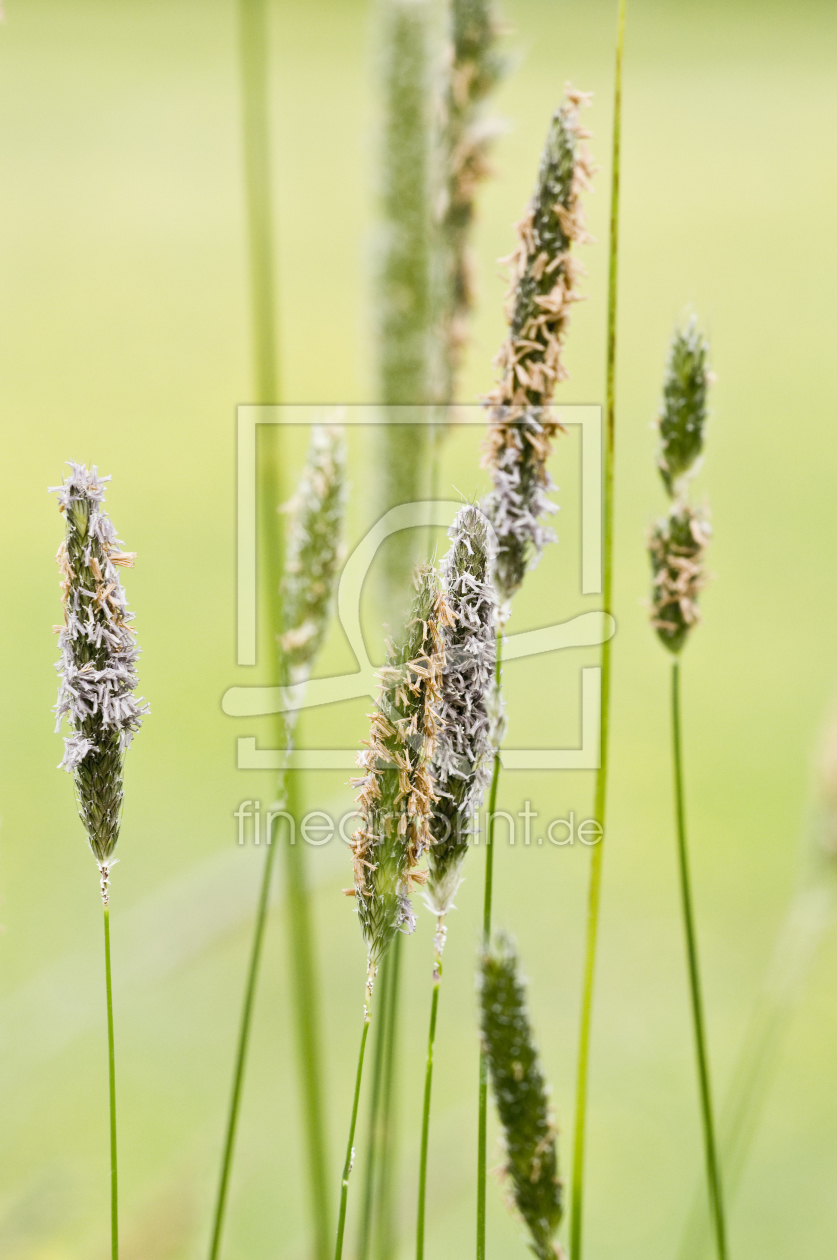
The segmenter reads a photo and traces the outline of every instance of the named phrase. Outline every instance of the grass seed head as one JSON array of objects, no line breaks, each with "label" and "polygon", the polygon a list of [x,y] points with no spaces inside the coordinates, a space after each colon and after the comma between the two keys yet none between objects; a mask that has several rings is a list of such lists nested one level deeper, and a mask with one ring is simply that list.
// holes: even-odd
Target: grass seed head
[{"label": "grass seed head", "polygon": [[554,440],[562,428],[548,410],[557,384],[568,377],[561,357],[572,305],[579,300],[578,283],[582,270],[570,247],[588,241],[580,196],[588,186],[594,168],[583,141],[589,135],[580,124],[579,108],[588,103],[588,96],[568,87],[563,104],[553,116],[542,157],[536,189],[525,216],[517,226],[519,245],[509,260],[513,271],[506,306],[509,334],[496,360],[501,380],[487,398],[490,410],[485,462],[492,473],[493,487],[484,506],[497,531],[498,545],[495,580],[501,599],[508,600],[519,589],[527,569],[537,562],[544,545],[554,537],[542,519],[556,510],[548,495],[551,485],[546,465]]},{"label": "grass seed head", "polygon": [[91,848],[102,869],[105,899],[108,871],[118,839],[123,795],[123,757],[150,706],[133,695],[138,684],[136,664],[139,654],[118,570],[134,565],[134,555],[123,550],[110,519],[102,507],[108,477],[100,478],[96,468],[70,462],[71,472],[60,487],[53,487],[66,520],[66,536],[57,553],[65,621],[58,634],[61,656],[56,666],[61,678],[56,706],[56,732],[66,715],[71,733],[64,738],[65,752],[60,767],[74,776],[79,811]]},{"label": "grass seed head", "polygon": [[705,514],[686,503],[676,503],[667,516],[656,523],[649,533],[648,547],[652,570],[651,622],[665,646],[673,653],[679,653],[692,629],[700,619],[697,598],[707,579],[704,562],[705,551],[711,530]]},{"label": "grass seed head", "polygon": [[361,789],[358,798],[358,826],[351,840],[357,908],[372,967],[376,969],[398,931],[412,932],[416,924],[409,895],[415,883],[423,883],[424,875],[415,869],[430,842],[429,822],[433,798],[430,764],[437,732],[436,711],[444,662],[442,630],[450,618],[435,571],[425,564],[416,571],[416,591],[401,643],[388,645],[387,660],[380,673],[380,692],[372,717],[368,748],[357,757],[364,774],[352,782]]},{"label": "grass seed head", "polygon": [[433,759],[436,798],[430,823],[432,842],[428,850],[427,904],[437,916],[444,916],[452,906],[471,834],[472,816],[478,810],[490,776],[491,743],[488,704],[496,664],[496,598],[493,587],[490,530],[485,517],[474,505],[462,508],[448,532],[452,544],[443,564],[443,591],[451,616],[443,631],[445,659],[441,677],[437,735]]},{"label": "grass seed head", "polygon": [[527,1227],[531,1249],[540,1260],[553,1260],[561,1254],[553,1238],[563,1215],[563,1185],[558,1175],[557,1136],[549,1104],[549,1090],[542,1072],[526,1008],[525,991],[513,942],[503,934],[497,934],[480,957],[480,985],[482,1041],[503,1134],[506,1158],[505,1167],[513,1203]]},{"label": "grass seed head", "polygon": [[342,556],[342,536],[346,499],[346,452],[342,426],[313,426],[305,467],[296,494],[288,506],[290,515],[284,573],[281,586],[283,629],[279,643],[289,683],[299,682],[307,677],[325,636],[329,613]]},{"label": "grass seed head", "polygon": [[660,443],[657,462],[666,490],[671,497],[678,497],[690,473],[696,470],[696,464],[702,452],[704,429],[707,416],[707,393],[712,378],[708,366],[708,343],[698,329],[696,319],[693,315],[684,328],[676,328],[670,347],[663,388],[663,401],[658,420]]},{"label": "grass seed head", "polygon": [[473,306],[474,285],[468,239],[474,220],[477,188],[491,173],[487,156],[500,127],[483,115],[485,101],[504,75],[505,61],[496,50],[502,27],[491,0],[452,0],[446,86],[442,101],[443,117],[440,140],[442,170],[439,221],[439,246],[442,290],[439,335],[440,365],[438,373],[438,395],[441,402],[449,402],[455,397],[455,383],[467,337],[467,318]]}]

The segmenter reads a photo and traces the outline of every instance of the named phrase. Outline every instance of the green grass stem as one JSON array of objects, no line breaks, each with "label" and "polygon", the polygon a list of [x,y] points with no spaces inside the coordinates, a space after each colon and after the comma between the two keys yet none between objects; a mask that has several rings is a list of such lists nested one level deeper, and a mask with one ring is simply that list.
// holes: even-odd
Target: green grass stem
[{"label": "green grass stem", "polygon": [[424,1253],[427,1172],[429,1137],[429,1130],[433,1067],[433,1058],[442,968],[441,958],[437,954],[434,966],[434,980],[431,1003],[422,1116],[416,1244],[416,1260],[423,1260]]},{"label": "green grass stem", "polygon": [[[319,1260],[326,1260],[330,1253],[330,1198],[327,1181],[327,1157],[322,1099],[322,1076],[319,989],[313,946],[310,895],[306,875],[306,855],[304,843],[285,844],[286,898],[290,965],[291,969],[299,1072],[302,1081],[303,1109],[315,1236],[315,1253]],[[287,775],[286,810],[295,818],[295,776],[293,772]]]},{"label": "green grass stem", "polygon": [[[573,1153],[570,1234],[570,1260],[581,1260],[582,1242],[585,1150],[589,1064],[596,957],[599,925],[609,754],[609,721],[611,682],[611,640],[603,643],[601,663],[600,752],[595,791],[594,815],[602,829],[602,837],[592,851],[588,899],[584,971],[579,1036]],[[626,0],[619,0],[615,73],[611,195],[609,238],[610,242],[606,374],[606,428],[604,484],[603,608],[605,613],[612,613],[613,553],[613,503],[615,436],[615,383],[617,328],[618,251],[621,139],[622,67],[626,8]]]},{"label": "green grass stem", "polygon": [[679,870],[695,1042],[710,1210],[713,1218],[718,1260],[726,1260],[727,1250],[721,1179],[716,1143],[702,997],[686,835],[682,759],[682,739],[679,662],[675,659],[672,664],[671,693],[672,744]]},{"label": "green grass stem", "polygon": [[266,850],[244,993],[233,1076],[233,1082],[227,1118],[222,1162],[213,1220],[209,1259],[214,1260],[219,1256],[240,1107],[254,1002],[265,928],[275,854],[275,844],[269,844]]},{"label": "green grass stem", "polygon": [[363,1067],[371,1015],[370,1006],[372,974],[371,965],[367,981],[367,999],[364,1011],[364,1019],[359,1051],[349,1133],[345,1160],[341,1184],[341,1191],[335,1251],[335,1260],[341,1260],[343,1248],[349,1181],[354,1159],[354,1140],[362,1079]]},{"label": "green grass stem", "polygon": [[[479,1059],[478,1128],[477,1204],[476,1260],[485,1260],[486,1236],[487,1139],[488,1067],[481,1047]],[[486,948],[491,938],[492,903],[493,897],[493,860],[496,805],[501,764],[500,748],[496,749],[494,756],[489,796],[486,850],[483,919],[483,944]],[[495,676],[497,689],[500,690],[502,674],[502,629],[497,637],[496,671]]]},{"label": "green grass stem", "polygon": [[368,1260],[372,1239],[372,1228],[376,1186],[377,1156],[379,1141],[380,1103],[383,1079],[383,1070],[386,1040],[386,1023],[391,971],[391,953],[386,953],[381,965],[378,980],[380,1014],[376,1019],[373,1037],[373,1064],[369,1111],[361,1216],[356,1253],[357,1260]]},{"label": "green grass stem", "polygon": [[117,1136],[116,1123],[115,1049],[112,992],[109,906],[104,904],[104,941],[108,1044],[109,1090],[110,1172],[111,1232],[111,1252],[112,1260],[118,1260],[119,1249],[118,1208]]},{"label": "green grass stem", "polygon": [[[833,925],[837,894],[831,862],[822,864],[795,893],[784,920],[739,1052],[737,1063],[719,1118],[719,1143],[725,1202],[728,1208],[739,1183],[777,1065],[780,1050],[791,1015],[801,997],[808,974],[827,930]],[[681,1260],[701,1260],[712,1248],[714,1223],[707,1212],[705,1190],[702,1182],[694,1198],[679,1255]]]},{"label": "green grass stem", "polygon": [[374,1217],[374,1253],[379,1260],[392,1260],[396,1244],[395,1240],[394,1191],[397,1179],[395,1175],[397,1160],[396,1150],[398,1039],[400,1000],[400,980],[403,945],[403,935],[398,932],[391,948],[391,973],[387,1004],[377,1168],[377,1188]]},{"label": "green grass stem", "polygon": [[238,0],[242,122],[243,136],[244,178],[250,266],[254,365],[257,401],[278,402],[277,324],[274,273],[273,221],[269,132],[267,45],[268,41],[267,0]]}]

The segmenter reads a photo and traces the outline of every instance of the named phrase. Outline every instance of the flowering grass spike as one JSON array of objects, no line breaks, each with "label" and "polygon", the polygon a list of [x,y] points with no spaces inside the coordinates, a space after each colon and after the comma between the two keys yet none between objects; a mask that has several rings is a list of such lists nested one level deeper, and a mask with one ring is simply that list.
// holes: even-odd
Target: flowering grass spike
[{"label": "flowering grass spike", "polygon": [[439,333],[441,357],[439,388],[440,402],[451,402],[455,395],[455,384],[466,340],[466,322],[473,306],[473,282],[468,240],[474,221],[477,189],[490,173],[488,151],[499,130],[496,123],[482,116],[484,101],[497,86],[505,71],[505,61],[495,50],[502,26],[490,0],[452,0],[450,18],[449,71],[445,97],[442,142],[444,157],[442,205],[439,224],[443,298]]},{"label": "flowering grass spike", "polygon": [[697,596],[706,579],[703,560],[709,529],[706,517],[688,502],[688,476],[701,450],[706,413],[706,390],[710,378],[706,364],[708,347],[692,319],[685,330],[675,330],[664,379],[664,406],[659,420],[661,446],[657,461],[668,494],[673,502],[667,517],[657,522],[649,534],[648,547],[653,572],[651,621],[665,647],[673,654],[671,673],[671,724],[678,864],[704,1146],[708,1195],[718,1260],[727,1260],[725,1209],[710,1077],[710,1070],[688,852],[683,767],[679,653],[698,619]]},{"label": "flowering grass spike", "polygon": [[678,653],[685,643],[690,631],[700,620],[697,598],[707,579],[704,564],[705,549],[710,535],[709,523],[704,514],[684,502],[673,506],[669,514],[657,522],[650,532],[648,546],[652,567],[652,624],[664,645],[673,653]]},{"label": "flowering grass spike", "polygon": [[399,930],[411,933],[416,923],[409,896],[414,883],[423,883],[425,876],[414,869],[430,843],[430,818],[433,796],[429,765],[437,733],[436,707],[439,697],[444,657],[442,631],[452,621],[434,570],[425,564],[417,569],[416,589],[406,630],[400,645],[388,644],[386,665],[380,670],[381,688],[372,719],[368,748],[357,757],[366,774],[352,782],[361,789],[358,799],[360,824],[351,841],[355,881],[353,890],[373,973]]},{"label": "flowering grass spike", "polygon": [[438,714],[439,725],[433,758],[436,799],[431,816],[432,843],[428,851],[427,903],[440,920],[451,908],[459,884],[462,863],[468,850],[473,812],[478,809],[490,778],[492,751],[488,705],[494,678],[496,651],[496,598],[492,583],[490,537],[487,521],[478,508],[469,505],[460,510],[448,533],[452,544],[443,564],[443,590],[452,617],[443,632],[445,659],[441,678]]},{"label": "flowering grass spike", "polygon": [[326,634],[329,613],[343,552],[342,537],[347,497],[345,440],[341,426],[313,425],[305,468],[296,493],[288,506],[289,524],[281,598],[283,629],[279,644],[289,683],[302,682],[308,675]]},{"label": "flowering grass spike", "polygon": [[677,328],[672,339],[663,387],[663,402],[658,421],[660,440],[657,465],[669,496],[677,497],[688,474],[692,471],[702,451],[704,429],[707,416],[707,395],[712,376],[708,368],[708,343],[698,329],[696,319],[693,315],[684,328]]},{"label": "flowering grass spike", "polygon": [[532,1251],[541,1260],[553,1260],[562,1254],[553,1238],[563,1214],[563,1186],[558,1174],[556,1132],[549,1106],[549,1089],[544,1079],[532,1035],[514,943],[499,933],[481,954],[481,1025],[483,1044],[503,1133],[506,1157],[504,1171],[510,1183],[512,1200],[527,1227]]},{"label": "flowering grass spike", "polygon": [[72,472],[60,487],[53,488],[66,519],[66,537],[57,552],[65,620],[59,631],[60,659],[56,666],[60,675],[56,732],[66,715],[70,729],[60,767],[74,776],[79,812],[92,850],[102,873],[103,898],[107,899],[107,878],[119,834],[123,789],[123,762],[125,753],[150,706],[136,699],[138,648],[118,570],[133,565],[136,554],[124,552],[109,517],[102,507],[108,477],[100,478],[96,468],[70,462]]},{"label": "flowering grass spike", "polygon": [[492,472],[493,486],[485,507],[498,533],[498,550],[495,581],[502,600],[509,600],[519,588],[526,572],[553,535],[541,520],[556,510],[547,494],[552,485],[546,467],[552,444],[562,426],[548,412],[556,385],[568,376],[561,357],[572,305],[580,299],[577,289],[581,266],[571,253],[571,245],[587,242],[580,197],[594,170],[583,140],[589,135],[580,124],[579,108],[588,103],[588,95],[568,88],[564,102],[553,117],[542,156],[536,189],[526,213],[517,226],[519,245],[509,259],[513,272],[505,309],[510,331],[496,359],[502,378],[486,399],[491,406],[485,462]]}]

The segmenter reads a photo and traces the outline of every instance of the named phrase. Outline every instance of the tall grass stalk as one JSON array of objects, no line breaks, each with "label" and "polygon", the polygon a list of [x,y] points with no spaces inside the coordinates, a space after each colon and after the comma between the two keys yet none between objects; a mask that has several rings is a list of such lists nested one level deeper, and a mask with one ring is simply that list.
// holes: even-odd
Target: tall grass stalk
[{"label": "tall grass stalk", "polygon": [[356,1070],[355,1083],[350,1123],[345,1160],[342,1175],[335,1250],[336,1260],[340,1260],[342,1255],[348,1197],[349,1180],[354,1161],[354,1138],[356,1126],[366,1046],[370,1022],[372,990],[375,976],[375,969],[370,959],[368,966],[366,994],[362,1032]]},{"label": "tall grass stalk", "polygon": [[[581,194],[589,185],[593,165],[583,141],[590,135],[581,125],[580,110],[590,99],[568,86],[563,103],[553,115],[541,159],[535,191],[517,228],[518,246],[508,260],[513,270],[505,307],[509,332],[495,362],[501,378],[487,398],[490,407],[485,463],[491,471],[493,487],[482,505],[497,534],[494,582],[498,597],[497,684],[495,694],[495,757],[491,795],[496,800],[503,723],[500,684],[501,639],[511,600],[553,536],[543,520],[557,509],[548,494],[553,485],[546,467],[554,441],[563,430],[549,408],[557,384],[567,378],[563,349],[581,270],[571,246],[589,241],[584,224]],[[476,1253],[479,1260],[485,1256],[485,1210],[487,1083],[485,1060],[481,1054],[479,1078],[477,1228]],[[490,938],[493,873],[493,829],[490,824],[486,851],[484,937]]]},{"label": "tall grass stalk", "polygon": [[110,1156],[111,1250],[112,1260],[118,1260],[119,1244],[118,1217],[118,1182],[115,1059],[111,964],[109,906],[106,902],[103,907],[104,917],[104,936],[106,991],[109,1083],[109,1126]]},{"label": "tall grass stalk", "polygon": [[[282,581],[275,589],[280,611],[278,643],[279,678],[284,688],[303,688],[325,636],[342,549],[341,541],[345,499],[345,453],[342,431],[338,426],[314,426],[303,473],[295,497],[288,506],[290,515]],[[298,1061],[302,1090],[314,1230],[318,1258],[329,1255],[329,1202],[322,1098],[317,974],[313,954],[313,938],[303,847],[292,833],[285,844],[289,941]],[[211,1260],[219,1255],[242,1093],[275,856],[274,837],[268,834],[243,1002],[210,1249]],[[279,721],[279,734],[286,762],[280,776],[276,809],[295,819],[295,779],[287,766],[293,746],[297,711],[290,709]],[[275,510],[272,529],[277,533]]]},{"label": "tall grass stalk", "polygon": [[[434,152],[438,38],[435,0],[378,0],[380,39],[379,71],[383,121],[380,149],[380,227],[375,289],[377,333],[379,402],[389,406],[415,409],[415,424],[384,423],[376,434],[377,495],[380,511],[437,494],[429,469],[436,426],[428,424],[424,407],[433,401],[434,342]],[[398,1065],[391,1044],[397,1036],[400,984],[396,957],[373,1035],[373,1058],[383,1066],[379,1091],[372,1090],[368,1123],[368,1143],[358,1260],[368,1260],[373,1239],[378,1257],[394,1233],[394,1214],[390,1194],[395,1148],[397,1084],[393,1077]],[[394,627],[403,621],[411,571],[424,541],[412,531],[402,531],[388,540],[382,551],[379,590],[385,620]]]},{"label": "tall grass stalk", "polygon": [[687,489],[703,447],[708,388],[712,378],[708,366],[708,347],[693,316],[684,328],[676,329],[671,343],[664,381],[662,405],[658,420],[660,439],[657,462],[663,484],[672,502],[667,516],[658,520],[648,535],[648,548],[652,572],[651,622],[665,648],[672,654],[671,691],[671,719],[677,849],[680,884],[708,1192],[718,1260],[726,1260],[727,1249],[724,1202],[711,1091],[709,1061],[685,822],[679,656],[699,618],[697,599],[705,583],[704,554],[710,531],[706,515],[690,506]]},{"label": "tall grass stalk", "polygon": [[673,760],[677,837],[678,864],[689,974],[689,984],[693,1019],[708,1186],[719,1260],[726,1260],[727,1252],[723,1198],[716,1140],[703,1006],[686,834],[682,758],[682,743],[679,660],[672,661],[671,682],[672,756]]},{"label": "tall grass stalk", "polygon": [[353,1142],[371,1002],[372,985],[383,958],[389,953],[399,933],[414,931],[415,919],[409,895],[414,885],[424,883],[425,875],[416,868],[430,841],[429,822],[433,796],[429,765],[436,736],[436,709],[441,671],[444,661],[442,629],[452,619],[433,569],[426,564],[417,570],[415,595],[399,645],[389,641],[366,751],[358,753],[358,763],[364,773],[352,782],[360,788],[357,815],[360,821],[351,841],[354,877],[353,895],[367,951],[366,1002],[346,1162],[342,1184],[335,1260],[342,1256],[349,1176],[353,1161]]},{"label": "tall grass stalk", "polygon": [[443,631],[444,657],[438,711],[438,728],[432,763],[435,799],[431,817],[425,902],[436,920],[432,990],[422,1118],[416,1249],[417,1260],[423,1260],[433,1058],[447,919],[462,879],[461,873],[474,831],[474,815],[479,809],[490,772],[492,748],[489,694],[494,681],[496,602],[492,581],[492,551],[489,524],[476,507],[462,507],[448,533],[452,543],[443,563],[443,588],[451,619]]},{"label": "tall grass stalk", "polygon": [[[279,401],[278,341],[269,120],[268,0],[239,0],[238,7],[244,181],[249,254],[255,400],[267,404]],[[303,847],[286,844],[294,1001],[299,1065],[303,1086],[314,1231],[318,1260],[328,1256],[328,1198],[321,1100],[322,1090],[317,1024],[314,954]],[[258,899],[245,987],[210,1248],[210,1260],[218,1260],[247,1056],[248,1045],[276,850],[268,842]],[[258,498],[266,513],[265,566],[272,595],[268,605],[275,636],[285,624],[277,577],[282,570],[282,549],[272,508],[281,500],[280,450],[274,460],[260,460],[258,470]],[[295,783],[292,775],[284,774],[280,792],[286,809],[294,816]],[[292,733],[282,720],[277,727],[284,746]]]},{"label": "tall grass stalk", "polygon": [[[244,194],[250,277],[251,323],[255,402],[265,404],[278,402],[278,367],[268,95],[268,39],[267,0],[237,0]],[[247,1056],[275,858],[274,846],[269,843],[266,849],[245,982],[233,1070],[233,1079],[225,1126],[221,1162],[209,1244],[209,1260],[219,1259],[247,1060]],[[262,505],[278,503],[280,496],[274,462],[261,461],[257,473],[258,500]],[[268,566],[277,561],[275,531],[268,531]]]},{"label": "tall grass stalk", "polygon": [[373,1044],[373,1062],[368,1124],[361,1207],[356,1249],[357,1260],[366,1260],[370,1253],[373,1233],[373,1212],[377,1200],[375,1174],[377,1165],[376,1156],[380,1142],[379,1127],[381,1099],[387,1038],[385,1029],[379,1032],[387,1017],[392,958],[391,951],[383,959],[377,980],[381,1013],[376,1023],[376,1033]]},{"label": "tall grass stalk", "polygon": [[136,554],[125,552],[103,507],[107,477],[99,478],[97,469],[71,462],[71,475],[54,488],[67,528],[57,554],[65,623],[57,627],[61,656],[56,665],[60,678],[55,729],[58,734],[66,716],[69,732],[64,738],[64,755],[59,767],[73,776],[78,812],[98,868],[103,912],[107,1026],[111,1235],[111,1260],[119,1260],[116,1082],[109,906],[109,886],[121,824],[124,756],[150,706],[136,699],[138,648],[118,570],[133,566]]},{"label": "tall grass stalk", "polygon": [[374,1254],[378,1260],[388,1260],[395,1248],[397,1232],[394,1199],[397,1185],[398,1153],[398,1109],[396,1104],[398,1085],[401,980],[403,957],[403,937],[399,932],[388,955],[391,971],[388,991],[383,1053],[382,1093],[377,1149]]},{"label": "tall grass stalk", "polygon": [[[477,1260],[485,1260],[487,1188],[487,1125],[488,1103],[488,1066],[485,1054],[481,1045],[479,1061],[478,1094],[477,1208],[477,1239],[476,1250]],[[497,797],[501,764],[499,744],[494,751],[489,797],[484,884],[482,939],[484,948],[490,940],[492,919],[494,835]],[[501,676],[502,634],[497,639],[496,687],[499,695]]]},{"label": "tall grass stalk", "polygon": [[226,1123],[220,1173],[212,1225],[209,1255],[211,1260],[217,1260],[220,1252],[240,1109],[251,1026],[275,859],[275,846],[269,843],[265,856],[254,924],[254,929],[247,971],[237,1040],[231,1093]]},{"label": "tall grass stalk", "polygon": [[[611,682],[611,640],[602,644],[601,673],[599,764],[596,777],[594,815],[602,830],[600,842],[592,849],[588,896],[586,936],[579,1033],[574,1132],[570,1228],[570,1260],[581,1260],[582,1252],[587,1103],[593,1002],[600,908],[609,761],[609,725]],[[610,216],[606,370],[606,422],[604,475],[603,612],[612,615],[615,439],[615,382],[617,345],[619,213],[621,162],[622,71],[626,9],[626,0],[619,0],[615,63]]]},{"label": "tall grass stalk", "polygon": [[[810,822],[810,848],[806,855],[805,868],[785,913],[749,1019],[719,1118],[718,1135],[726,1205],[728,1212],[737,1191],[778,1064],[779,1055],[792,1015],[804,991],[805,984],[826,933],[834,924],[837,900],[837,728],[833,723],[826,742],[817,788],[818,794]],[[696,1190],[679,1254],[681,1260],[702,1260],[713,1246],[712,1220],[706,1210],[706,1196],[702,1185]]]}]

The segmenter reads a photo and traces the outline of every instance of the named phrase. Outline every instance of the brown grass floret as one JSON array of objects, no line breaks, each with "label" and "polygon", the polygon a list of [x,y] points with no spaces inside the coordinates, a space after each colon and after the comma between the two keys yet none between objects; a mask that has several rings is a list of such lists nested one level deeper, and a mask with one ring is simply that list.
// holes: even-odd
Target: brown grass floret
[{"label": "brown grass floret", "polygon": [[416,576],[416,591],[405,633],[399,645],[387,644],[387,660],[379,675],[381,684],[366,750],[357,755],[364,774],[352,782],[361,789],[357,801],[360,822],[352,838],[351,847],[355,880],[353,890],[372,969],[376,969],[398,931],[412,932],[416,923],[409,896],[415,883],[423,883],[426,876],[415,868],[431,841],[430,817],[434,796],[429,764],[437,732],[436,709],[444,660],[442,629],[451,620],[436,574],[430,566],[420,566]]}]

